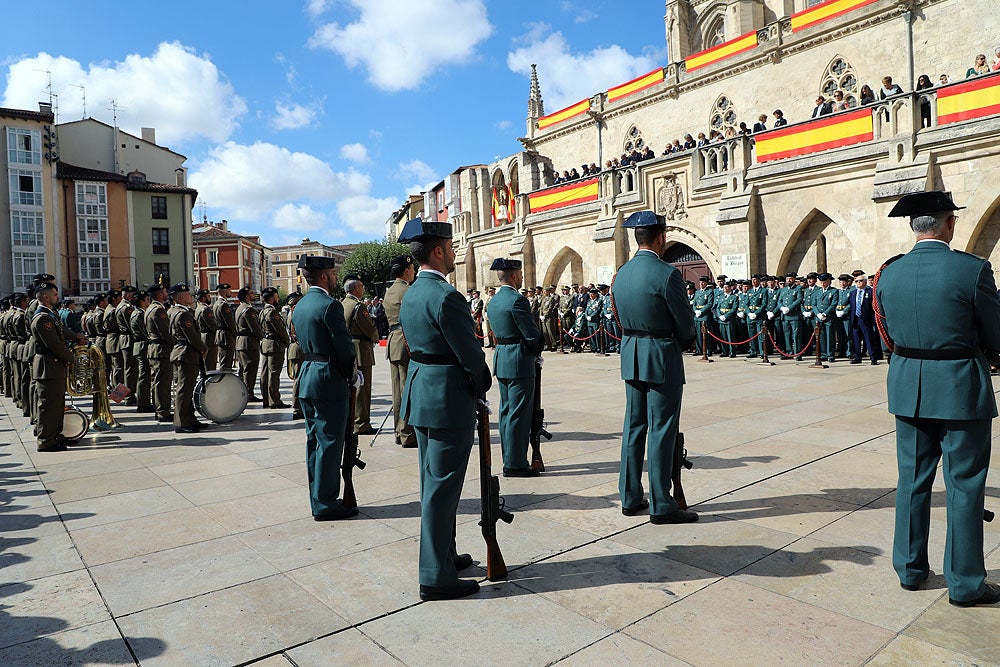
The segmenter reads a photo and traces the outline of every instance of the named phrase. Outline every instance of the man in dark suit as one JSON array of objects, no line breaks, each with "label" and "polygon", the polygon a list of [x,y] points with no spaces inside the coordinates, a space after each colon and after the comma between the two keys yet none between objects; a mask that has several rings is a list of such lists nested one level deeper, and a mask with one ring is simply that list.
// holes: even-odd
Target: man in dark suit
[{"label": "man in dark suit", "polygon": [[817,98],[815,107],[812,113],[812,118],[818,118],[822,116],[831,114],[833,109],[833,105],[831,101],[827,101],[822,95]]},{"label": "man in dark suit", "polygon": [[861,342],[864,341],[865,347],[868,351],[872,365],[877,365],[881,355],[881,347],[875,332],[875,317],[872,305],[872,288],[868,286],[866,276],[860,275],[855,278],[855,290],[850,294],[849,308],[854,356],[850,364],[862,364],[861,351]]}]

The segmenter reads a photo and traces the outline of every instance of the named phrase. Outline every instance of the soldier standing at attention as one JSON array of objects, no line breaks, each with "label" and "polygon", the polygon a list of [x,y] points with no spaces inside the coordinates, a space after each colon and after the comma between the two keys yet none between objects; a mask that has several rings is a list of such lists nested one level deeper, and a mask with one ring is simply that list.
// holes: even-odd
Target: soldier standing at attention
[{"label": "soldier standing at attention", "polygon": [[148,355],[150,360],[151,380],[151,389],[157,421],[163,423],[172,422],[174,418],[171,408],[171,388],[173,369],[169,358],[174,345],[174,340],[170,329],[168,316],[164,304],[167,300],[167,291],[161,284],[153,284],[148,287],[151,302],[144,315],[144,322],[149,338]]},{"label": "soldier standing at attention", "polygon": [[469,302],[471,315],[475,324],[475,330],[477,337],[483,337],[483,332],[482,322],[484,315],[484,304],[479,290],[471,290]]},{"label": "soldier standing at attention", "polygon": [[893,564],[903,589],[917,591],[929,575],[928,550],[932,489],[940,458],[944,455],[943,473],[946,487],[947,528],[944,570],[951,604],[963,607],[1000,603],[1000,586],[985,581],[983,520],[985,489],[991,449],[991,421],[998,414],[985,351],[1000,351],[1000,300],[989,261],[950,248],[958,219],[953,212],[960,209],[946,192],[934,191],[903,196],[888,216],[908,218],[918,241],[909,253],[889,261],[877,279],[876,312],[882,314],[887,341],[895,342],[887,379],[888,411],[896,416],[898,478]]},{"label": "soldier standing at attention", "polygon": [[839,276],[840,287],[837,291],[837,303],[835,309],[835,315],[837,319],[836,333],[837,337],[837,355],[850,357],[853,353],[852,339],[850,321],[850,310],[851,293],[853,289],[851,276],[845,273]]},{"label": "soldier standing at attention", "polygon": [[603,302],[601,299],[599,290],[596,287],[589,290],[589,299],[586,304],[584,315],[587,324],[585,337],[589,337],[589,343],[592,353],[599,353],[599,342],[597,334],[601,330],[603,317]]},{"label": "soldier standing at attention", "polygon": [[231,285],[227,283],[222,283],[217,286],[217,296],[212,304],[212,308],[218,327],[216,338],[216,343],[218,350],[218,361],[217,368],[227,370],[234,368],[235,350],[235,345],[237,334],[237,329],[234,311],[229,302],[231,295]]},{"label": "soldier standing at attention", "polygon": [[[35,397],[37,401],[35,434],[38,452],[65,450],[66,446],[62,432],[68,367],[73,361],[73,356],[68,347],[68,343],[76,334],[63,327],[53,309],[58,300],[58,290],[54,283],[43,282],[36,286],[35,296],[39,303],[30,324],[30,328],[34,343],[34,353],[31,360],[32,368],[32,378],[37,385]],[[78,335],[77,341],[83,340],[83,335]]]},{"label": "soldier standing at attention", "polygon": [[196,295],[196,301],[194,315],[199,331],[207,350],[205,357],[205,370],[209,372],[217,369],[218,354],[217,337],[219,327],[212,306],[211,292],[206,289],[199,289]]},{"label": "soldier standing at attention", "polygon": [[[720,338],[726,341],[736,342],[737,328],[737,312],[739,305],[739,296],[733,291],[735,280],[729,280],[723,286],[722,296],[716,300],[715,316],[719,324]],[[720,343],[722,357],[736,358],[736,347],[729,343]]]},{"label": "soldier standing at attention", "polygon": [[621,337],[615,317],[610,296],[610,285],[600,284],[598,288],[601,294],[602,312],[602,322],[604,329],[605,351],[612,353],[617,352],[619,347],[619,340]]},{"label": "soldier standing at attention", "polygon": [[287,351],[288,359],[288,366],[293,379],[292,392],[292,420],[304,419],[298,392],[298,388],[301,375],[301,365],[305,358],[297,338],[292,320],[295,308],[302,295],[297,292],[289,295],[286,300],[286,306],[283,310],[283,320],[289,334],[290,343]]},{"label": "soldier standing at attention", "polygon": [[558,298],[555,294],[555,285],[550,285],[545,288],[545,293],[541,300],[539,312],[546,350],[554,352],[558,350],[559,335],[558,330]]},{"label": "soldier standing at attention", "polygon": [[150,297],[148,292],[144,290],[139,290],[134,297],[134,306],[129,325],[132,333],[133,347],[132,352],[137,364],[137,368],[135,396],[137,405],[137,413],[151,413],[155,411],[152,403],[151,384],[151,369],[149,355],[149,336],[145,326],[145,312],[150,306]]},{"label": "soldier standing at attention", "polygon": [[530,468],[527,456],[534,401],[536,371],[543,346],[542,336],[531,315],[529,302],[516,291],[523,280],[521,260],[496,258],[489,269],[496,271],[500,287],[498,293],[491,302],[491,319],[497,343],[493,361],[494,374],[499,382],[500,398],[498,425],[503,456],[503,476],[508,477],[537,477],[540,471]]},{"label": "soldier standing at attention", "polygon": [[248,402],[262,402],[262,398],[254,395],[260,362],[260,345],[263,335],[258,316],[253,307],[253,290],[248,287],[243,287],[238,292],[239,305],[235,316],[237,331],[236,344],[235,348],[239,362],[241,378],[246,386],[249,393]]},{"label": "soldier standing at attention", "polygon": [[[754,337],[760,334],[766,320],[767,304],[769,297],[767,288],[761,284],[762,274],[754,274],[751,279],[751,286],[748,291],[745,309],[748,338]],[[757,357],[763,357],[764,342],[762,335],[749,343],[748,358]]]},{"label": "soldier standing at attention", "polygon": [[168,313],[171,333],[174,339],[174,345],[170,355],[170,361],[175,368],[176,380],[174,395],[174,424],[176,433],[196,433],[207,426],[196,419],[193,401],[193,393],[199,374],[199,362],[206,353],[207,349],[197,328],[192,310],[193,298],[186,284],[181,283],[173,286],[170,291],[174,304]]},{"label": "soldier standing at attention", "polygon": [[392,390],[395,442],[405,448],[417,448],[416,436],[413,429],[402,416],[400,410],[402,393],[410,359],[399,321],[399,313],[404,295],[415,277],[415,266],[412,258],[408,255],[395,258],[390,265],[390,272],[393,282],[386,291],[384,301],[385,312],[389,325],[389,332],[387,342],[387,360],[389,361]]},{"label": "soldier standing at attention", "polygon": [[[570,286],[563,286],[561,290],[562,294],[559,296],[558,305],[558,309],[560,321],[558,322],[559,328],[558,332],[560,337],[568,336],[565,332],[573,330],[575,310],[573,305],[576,298],[572,295]],[[562,338],[563,342],[571,347],[573,343],[572,339]]]},{"label": "soldier standing at attention", "polygon": [[106,361],[109,373],[109,390],[113,389],[119,384],[124,382],[124,363],[121,351],[118,324],[115,314],[123,296],[119,289],[112,289],[107,293],[108,303],[103,314],[102,319],[106,336],[107,359]]},{"label": "soldier standing at attention", "polygon": [[400,318],[411,356],[401,407],[403,416],[414,428],[418,442],[420,477],[421,527],[419,561],[420,598],[424,600],[453,599],[475,594],[480,589],[476,580],[460,580],[456,573],[472,565],[472,556],[457,553],[455,541],[456,513],[474,439],[477,400],[484,400],[492,379],[481,345],[475,337],[474,326],[466,301],[445,279],[454,270],[455,262],[451,224],[417,219],[407,222],[399,237],[400,242],[410,243],[411,254],[421,267],[402,304]]},{"label": "soldier standing at attention", "polygon": [[355,406],[355,417],[354,432],[359,435],[371,435],[377,432],[370,423],[371,388],[373,367],[375,363],[374,346],[379,342],[379,335],[376,327],[363,303],[364,285],[358,274],[351,274],[346,277],[344,288],[346,293],[343,303],[346,325],[354,341],[356,352],[356,363],[364,378],[364,384],[358,388]]},{"label": "soldier standing at attention", "polygon": [[358,514],[357,508],[346,509],[339,498],[341,485],[340,469],[347,430],[351,382],[355,380],[355,347],[346,326],[342,304],[329,295],[338,282],[334,259],[330,257],[301,255],[297,267],[310,288],[296,305],[292,317],[292,324],[303,354],[298,393],[305,419],[308,481],[311,511],[315,521],[328,521],[348,518]]},{"label": "soldier standing at attention", "polygon": [[260,319],[264,336],[261,346],[261,351],[265,358],[264,370],[261,375],[260,385],[264,408],[282,409],[290,407],[283,403],[280,396],[280,378],[285,366],[285,354],[291,341],[284,323],[276,307],[279,301],[277,289],[269,286],[262,291],[263,308]]},{"label": "soldier standing at attention", "polygon": [[833,275],[825,272],[818,275],[820,286],[814,291],[813,302],[813,313],[820,327],[821,345],[820,356],[830,362],[835,361],[836,349],[836,329],[839,325],[836,319],[835,311],[838,301],[839,291],[831,286]]},{"label": "soldier standing at attention", "polygon": [[787,354],[794,355],[797,362],[802,359],[801,355],[796,355],[800,350],[801,343],[802,307],[803,298],[801,287],[796,284],[796,276],[793,272],[786,275],[786,283],[778,292],[777,303],[782,331]]},{"label": "soldier standing at attention", "polygon": [[[699,520],[695,512],[680,509],[670,493],[674,449],[679,427],[683,385],[685,381],[682,352],[695,336],[694,318],[689,306],[681,273],[661,258],[666,244],[664,218],[648,210],[631,214],[623,226],[634,230],[638,252],[617,273],[611,294],[623,329],[621,357],[621,376],[625,383],[626,399],[619,486],[623,515],[632,516],[650,508],[650,522],[654,524],[690,523]],[[650,501],[645,500],[641,476],[647,446]]]},{"label": "soldier standing at attention", "polygon": [[119,348],[122,359],[123,375],[122,382],[131,392],[123,404],[127,406],[135,406],[137,402],[134,395],[137,381],[138,367],[132,353],[132,336],[130,324],[132,313],[134,309],[132,302],[137,288],[127,285],[122,288],[122,298],[115,310],[115,319],[119,334]]},{"label": "soldier standing at attention", "polygon": [[702,346],[708,344],[707,337],[707,332],[712,330],[713,313],[715,306],[715,295],[714,290],[708,288],[709,276],[699,276],[699,289],[695,291],[692,305],[696,330],[695,343],[696,355],[700,356],[707,352]]},{"label": "soldier standing at attention", "polygon": [[[818,277],[818,272],[809,272],[806,277],[806,283],[802,290],[802,306],[801,306],[803,321],[802,341],[805,342],[810,338],[817,324],[816,318],[813,313],[815,296],[819,289],[816,284]],[[802,353],[807,353],[809,348],[804,348]]]},{"label": "soldier standing at attention", "polygon": [[482,329],[484,348],[493,348],[494,346],[492,330],[489,322],[488,313],[488,306],[495,293],[495,289],[489,286],[483,299],[483,327]]}]

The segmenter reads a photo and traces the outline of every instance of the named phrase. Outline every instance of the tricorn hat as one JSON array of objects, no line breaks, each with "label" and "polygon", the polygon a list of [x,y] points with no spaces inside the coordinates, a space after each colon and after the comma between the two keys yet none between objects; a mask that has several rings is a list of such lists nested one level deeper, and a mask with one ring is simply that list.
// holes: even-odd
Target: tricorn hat
[{"label": "tricorn hat", "polygon": [[442,238],[449,239],[453,237],[453,227],[450,223],[434,221],[424,221],[422,218],[418,217],[406,222],[397,239],[398,242],[405,243],[422,240],[426,238]]},{"label": "tricorn hat", "polygon": [[953,201],[950,193],[942,191],[930,191],[910,194],[902,197],[889,213],[887,217],[916,217],[960,210],[966,208],[957,206]]},{"label": "tricorn hat", "polygon": [[516,270],[522,268],[522,260],[510,259],[501,257],[494,259],[489,269],[495,271],[506,270]]},{"label": "tricorn hat", "polygon": [[334,258],[330,257],[310,255],[301,255],[296,268],[316,271],[335,268],[335,262]]},{"label": "tricorn hat", "polygon": [[635,228],[666,227],[666,222],[665,217],[657,214],[650,210],[642,210],[631,214],[623,223],[623,228]]}]

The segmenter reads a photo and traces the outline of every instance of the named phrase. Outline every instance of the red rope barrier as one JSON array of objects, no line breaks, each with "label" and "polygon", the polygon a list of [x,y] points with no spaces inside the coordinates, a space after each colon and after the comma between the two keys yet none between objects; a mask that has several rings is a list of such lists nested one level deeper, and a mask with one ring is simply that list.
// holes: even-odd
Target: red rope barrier
[{"label": "red rope barrier", "polygon": [[796,354],[789,354],[783,351],[777,344],[773,337],[768,331],[768,336],[775,350],[777,351],[783,356],[787,358],[796,358],[802,356],[812,343],[816,336],[815,330],[812,335],[800,352]]},{"label": "red rope barrier", "polygon": [[591,339],[599,333],[600,329],[589,336],[582,338],[577,337],[573,335],[570,331],[566,330],[563,333],[568,336],[572,339],[576,341],[584,342]]},{"label": "red rope barrier", "polygon": [[724,340],[714,335],[711,331],[707,331],[708,335],[717,341],[724,344],[729,345],[737,346],[746,344],[755,340],[761,336],[764,332],[762,329],[758,334],[747,340],[739,342],[733,342]]}]

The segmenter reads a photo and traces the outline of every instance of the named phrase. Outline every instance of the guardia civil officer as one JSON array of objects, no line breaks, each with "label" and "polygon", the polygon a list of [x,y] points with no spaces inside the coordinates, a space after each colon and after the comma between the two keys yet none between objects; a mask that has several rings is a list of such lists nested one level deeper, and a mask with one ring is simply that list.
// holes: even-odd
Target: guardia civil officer
[{"label": "guardia civil officer", "polygon": [[263,332],[260,326],[259,318],[253,306],[253,290],[249,287],[243,287],[238,292],[239,305],[235,316],[237,331],[236,343],[235,348],[239,362],[241,378],[246,386],[249,393],[248,402],[263,402],[262,398],[254,395],[260,362],[260,343],[263,337]]},{"label": "guardia civil officer", "polygon": [[364,294],[364,285],[359,274],[349,274],[346,278],[344,286],[346,294],[343,302],[346,325],[354,341],[356,349],[356,362],[358,370],[362,372],[365,383],[358,389],[355,404],[355,417],[354,432],[360,435],[370,435],[376,432],[370,421],[371,389],[372,373],[375,362],[374,347],[380,339],[377,328],[363,302]]},{"label": "guardia civil officer", "polygon": [[696,330],[695,345],[696,355],[700,356],[707,353],[703,346],[712,347],[708,334],[713,328],[713,313],[715,306],[715,291],[709,288],[709,276],[699,276],[699,289],[695,291],[692,305]]},{"label": "guardia civil officer", "polygon": [[305,419],[307,456],[306,460],[311,511],[315,521],[326,521],[344,519],[357,515],[357,508],[346,509],[340,499],[341,479],[340,471],[346,434],[350,396],[350,384],[354,379],[355,348],[345,322],[342,304],[329,294],[338,283],[334,259],[329,257],[302,255],[297,266],[309,289],[296,305],[292,318],[293,327],[304,356],[299,376],[298,393]]},{"label": "guardia civil officer", "polygon": [[849,313],[850,311],[851,295],[854,289],[852,285],[853,277],[845,273],[839,275],[838,279],[840,286],[837,292],[837,302],[834,313],[836,317],[837,324],[835,330],[837,337],[837,356],[853,356],[853,345]]},{"label": "guardia civil officer", "polygon": [[884,316],[884,328],[895,346],[887,377],[888,409],[896,418],[898,476],[893,564],[904,590],[918,590],[929,575],[928,541],[933,483],[940,458],[945,457],[943,472],[946,486],[947,528],[944,570],[951,604],[965,607],[1000,602],[1000,586],[985,582],[983,519],[985,487],[990,457],[991,421],[998,414],[985,351],[1000,351],[1000,303],[990,262],[949,247],[955,233],[957,207],[948,193],[935,191],[903,196],[890,213],[890,217],[908,217],[918,240],[913,248],[883,269],[877,283],[877,305]]},{"label": "guardia civil officer", "polygon": [[169,320],[165,304],[168,296],[166,288],[159,284],[153,284],[148,287],[151,302],[144,314],[144,323],[149,337],[148,354],[150,360],[151,390],[157,421],[163,423],[173,422],[174,415],[171,409],[171,388],[173,369],[170,360],[170,355],[174,346],[174,340],[169,324]]},{"label": "guardia civil officer", "polygon": [[202,339],[207,349],[204,361],[206,371],[213,371],[217,370],[218,352],[217,338],[219,327],[212,306],[212,300],[210,291],[206,289],[199,289],[196,294],[196,302],[194,312],[195,319]]},{"label": "guardia civil officer", "polygon": [[151,367],[149,355],[149,335],[145,325],[145,312],[149,308],[151,301],[148,291],[140,289],[134,297],[134,309],[129,324],[132,335],[133,345],[132,352],[137,364],[137,369],[135,395],[137,407],[137,413],[151,413],[155,411],[152,400],[151,387]]},{"label": "guardia civil officer", "polygon": [[802,342],[801,332],[802,324],[802,310],[803,294],[802,289],[796,282],[796,273],[788,273],[786,277],[785,285],[778,290],[777,301],[777,307],[780,312],[778,316],[786,348],[786,354],[795,356],[796,361],[802,360],[800,347]]},{"label": "guardia civil officer", "polygon": [[833,275],[824,271],[818,275],[819,284],[814,291],[812,300],[813,304],[812,312],[820,328],[820,357],[830,362],[834,362],[836,357],[836,337],[839,324],[836,320],[836,308],[839,297],[839,290],[831,286]]},{"label": "guardia civil officer", "polygon": [[264,338],[261,344],[261,351],[265,359],[264,368],[261,375],[260,386],[265,408],[282,409],[290,407],[281,400],[280,391],[280,379],[285,367],[285,354],[291,342],[287,329],[276,307],[279,302],[277,288],[267,286],[262,293],[263,308],[260,318]]},{"label": "guardia civil officer", "polygon": [[500,397],[498,425],[503,456],[503,476],[508,477],[538,477],[539,471],[531,468],[527,456],[535,393],[535,378],[543,347],[542,335],[531,313],[529,301],[516,291],[523,281],[522,264],[520,260],[496,258],[489,269],[496,272],[500,288],[491,302],[489,315],[496,341],[493,363],[493,371],[499,383]]},{"label": "guardia civil officer", "polygon": [[458,579],[457,572],[473,564],[470,555],[457,553],[455,542],[456,513],[474,439],[476,399],[484,399],[492,379],[482,348],[475,336],[473,323],[467,302],[445,279],[454,270],[455,258],[451,224],[417,219],[406,222],[398,241],[410,243],[411,254],[421,269],[402,302],[400,318],[411,356],[401,407],[403,416],[414,428],[417,437],[420,469],[421,527],[419,565],[420,597],[425,600],[449,599],[467,596],[480,590],[477,581]]},{"label": "guardia civil officer", "polygon": [[170,355],[170,361],[174,366],[176,377],[174,396],[174,425],[176,433],[195,433],[208,426],[196,419],[193,400],[194,388],[199,376],[199,364],[208,350],[195,323],[193,309],[193,297],[187,284],[180,283],[171,287],[170,294],[175,304],[168,312],[170,327],[174,340],[174,345]]},{"label": "guardia civil officer", "polygon": [[38,452],[62,450],[66,447],[62,433],[68,367],[74,361],[68,345],[75,335],[63,326],[52,308],[58,302],[58,290],[55,284],[46,282],[36,285],[35,297],[39,303],[30,325],[32,336],[34,340],[34,352],[32,360],[32,378],[37,387],[35,397],[37,401],[35,434]]},{"label": "guardia civil officer", "polygon": [[[220,283],[217,287],[217,295],[212,304],[212,308],[218,327],[216,338],[216,344],[218,348],[218,359],[217,368],[222,369],[234,369],[235,348],[237,333],[237,328],[234,311],[229,302],[232,293],[230,283]],[[252,392],[252,386],[247,388]]]},{"label": "guardia civil officer", "polygon": [[402,416],[400,408],[401,398],[409,363],[409,355],[399,320],[399,313],[404,295],[415,278],[415,267],[412,257],[407,255],[395,258],[390,265],[390,276],[394,280],[386,291],[383,303],[389,327],[387,342],[387,360],[389,361],[392,390],[395,442],[405,448],[417,448],[417,442],[414,430]]},{"label": "guardia civil officer", "polygon": [[[670,493],[673,454],[679,426],[683,385],[685,381],[682,352],[695,338],[694,318],[685,291],[685,284],[680,272],[661,258],[666,246],[666,219],[649,211],[639,211],[628,218],[622,226],[634,230],[638,251],[617,273],[612,290],[612,295],[623,331],[620,367],[626,395],[619,487],[623,514],[630,517],[649,507],[651,524],[689,523],[699,519],[695,512],[680,509]],[[642,473],[647,444],[650,501],[644,499]]]},{"label": "guardia civil officer", "polygon": [[29,342],[31,334],[31,324],[26,315],[26,310],[28,303],[27,293],[15,293],[11,296],[12,312],[9,322],[9,328],[11,337],[12,361],[12,376],[16,405],[22,409],[22,416],[27,417],[31,416],[33,398],[31,393],[33,360]]}]

